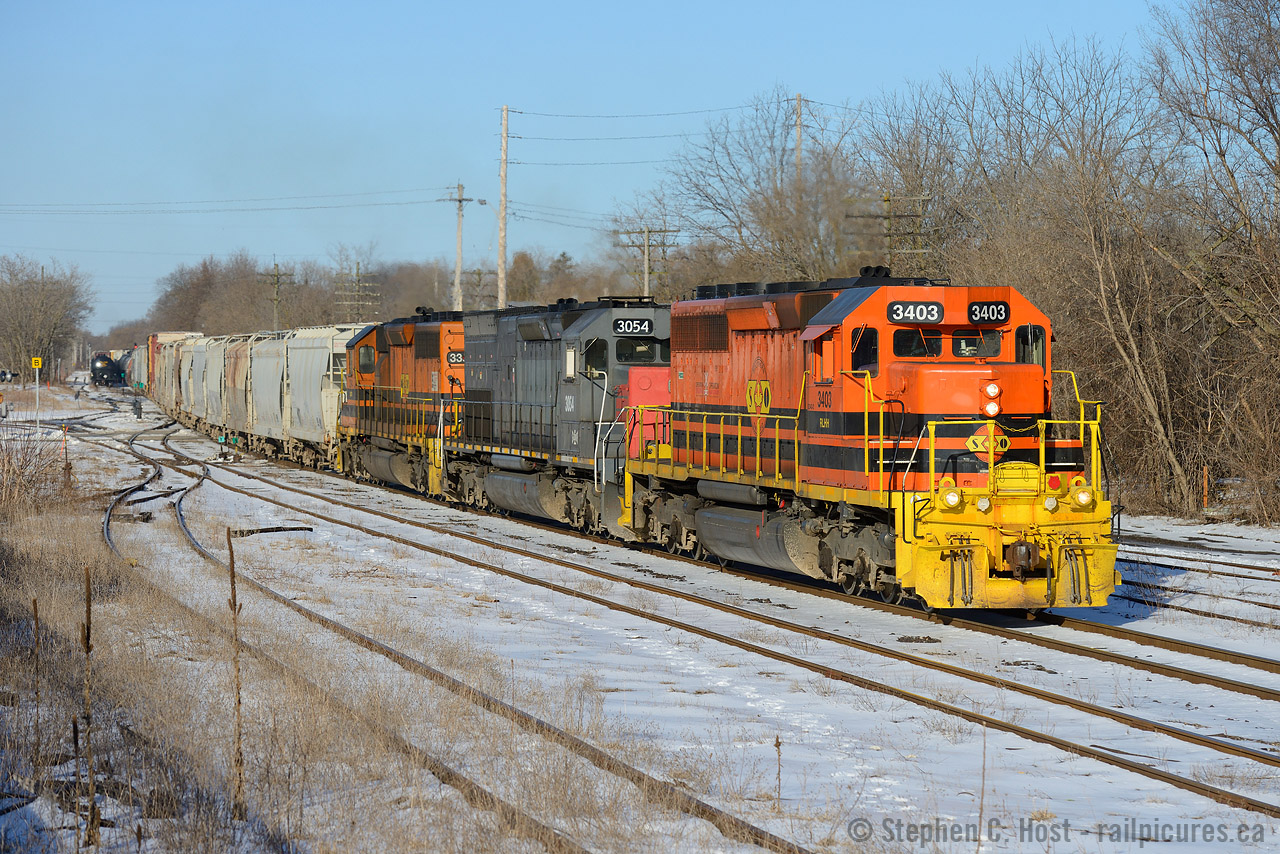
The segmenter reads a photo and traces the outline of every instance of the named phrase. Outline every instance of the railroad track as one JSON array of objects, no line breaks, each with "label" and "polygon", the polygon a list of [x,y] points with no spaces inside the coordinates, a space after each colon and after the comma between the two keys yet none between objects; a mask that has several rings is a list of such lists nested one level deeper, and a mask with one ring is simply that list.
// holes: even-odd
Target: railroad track
[{"label": "railroad track", "polygon": [[[1112,595],[1120,600],[1155,609],[1167,609],[1211,619],[1221,620],[1264,629],[1280,629],[1280,618],[1268,620],[1250,618],[1241,614],[1224,613],[1172,602],[1167,599],[1177,596],[1191,596],[1222,602],[1235,603],[1267,611],[1280,611],[1280,603],[1262,600],[1243,595],[1230,595],[1208,591],[1173,587],[1148,581],[1126,578],[1124,586],[1138,592],[1136,596],[1120,591]],[[1149,553],[1131,553],[1121,561],[1154,571],[1167,570],[1175,572],[1229,579],[1240,582],[1271,584],[1280,583],[1280,569],[1236,562]],[[1261,574],[1251,574],[1162,562],[1169,560],[1198,561],[1248,570]]]},{"label": "railroad track", "polygon": [[[248,654],[276,675],[303,689],[311,699],[364,728],[424,768],[444,785],[454,789],[472,806],[493,813],[515,836],[540,843],[547,851],[559,854],[590,854],[587,849],[496,795],[490,790],[373,720],[344,704],[320,687],[258,648],[232,636],[225,626],[190,606],[140,573],[134,563],[125,559],[118,548],[111,533],[111,521],[114,510],[122,499],[146,488],[156,479],[166,464],[132,450],[133,443],[145,430],[130,437],[124,450],[136,458],[155,466],[152,474],[139,484],[121,491],[105,510],[103,521],[104,538],[116,557],[135,570],[137,580],[211,633],[237,645],[241,651]],[[200,475],[174,504],[176,509],[183,496],[205,479]],[[791,848],[777,850],[800,851],[804,849]]]},{"label": "railroad track", "polygon": [[[1190,549],[1175,551],[1159,549],[1154,542],[1145,542],[1146,537],[1139,540],[1131,538],[1123,538],[1118,542],[1123,560],[1138,563],[1151,563],[1185,571],[1202,574],[1231,576],[1253,580],[1280,582],[1280,566],[1267,566],[1223,559],[1209,555],[1189,554]],[[1225,570],[1215,570],[1200,566],[1184,566],[1180,564],[1164,564],[1169,560],[1237,569],[1249,570],[1265,574],[1259,576],[1236,573]]]},{"label": "railroad track", "polygon": [[[484,710],[503,718],[525,731],[561,746],[605,771],[635,785],[645,799],[710,823],[727,839],[744,842],[766,850],[790,854],[807,854],[808,850],[697,798],[676,786],[656,778],[567,732],[459,680],[350,627],[303,606],[248,576],[237,575],[238,581],[271,600],[360,647],[375,653],[416,676],[420,676]],[[182,504],[191,490],[209,478],[206,469],[191,487],[183,490],[174,504],[180,530],[200,555],[225,570],[228,564],[198,541],[186,524]],[[445,782],[458,773],[444,767],[441,776],[434,765],[428,768]],[[169,450],[177,458],[183,457],[182,453]],[[167,463],[155,462],[157,468]],[[201,464],[188,458],[188,463]]]},{"label": "railroad track", "polygon": [[[715,640],[745,651],[939,711],[1130,770],[1229,804],[1280,817],[1280,807],[1237,793],[1233,793],[1125,758],[1103,748],[1080,744],[948,704],[816,662],[754,644],[681,621],[673,620],[526,574],[462,556],[454,550],[439,549],[312,510],[210,478],[223,488],[337,525],[460,562]],[[1216,752],[1279,768],[1280,760],[1276,755],[1071,698],[997,677],[772,617],[693,594],[588,567],[543,554],[334,499],[229,468],[228,472],[331,504],[468,541],[664,595],[679,598],[777,628],[1011,691],[1114,721],[1130,728],[1155,733]],[[1280,693],[1249,684],[1133,660],[1144,669],[1161,668],[1154,671],[1272,700],[1280,700]],[[1127,663],[1129,659],[1090,649],[1090,657]],[[169,453],[185,456],[168,446]]]},{"label": "railroad track", "polygon": [[[647,549],[653,554],[785,589],[885,612],[1023,642],[1039,647],[1122,665],[1164,676],[1270,700],[1280,700],[1280,692],[1243,681],[1099,649],[1084,644],[1033,634],[1016,628],[944,612],[927,613],[909,606],[895,605],[863,597],[851,597],[828,586],[803,579],[708,562],[655,549]],[[1035,614],[1014,611],[1020,622],[1032,621],[1211,660],[1235,664],[1280,674],[1280,661],[1184,640],[1172,639],[1079,618],[1049,613]],[[220,466],[230,474],[355,511],[368,513],[392,521],[440,534],[463,537],[483,546],[506,549],[510,548],[493,540],[471,537],[446,526],[433,525],[342,500],[224,465]],[[546,523],[521,519],[522,524],[598,544],[595,538]],[[608,579],[644,586],[653,592],[669,593],[671,588],[607,574]],[[550,561],[579,571],[584,567],[548,557]],[[177,458],[187,456],[166,444],[165,450]],[[542,560],[541,555],[516,549],[516,553]],[[425,498],[435,506],[450,506]]]}]

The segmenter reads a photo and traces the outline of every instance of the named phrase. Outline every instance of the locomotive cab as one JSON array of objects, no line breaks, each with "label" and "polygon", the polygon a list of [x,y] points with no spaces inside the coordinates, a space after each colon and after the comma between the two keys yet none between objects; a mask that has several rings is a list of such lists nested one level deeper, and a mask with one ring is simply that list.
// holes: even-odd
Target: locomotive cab
[{"label": "locomotive cab", "polygon": [[[1051,408],[1052,370],[1046,345],[1048,319],[1012,288],[958,288],[927,282],[908,282],[861,293],[846,291],[809,322],[806,353],[814,381],[810,424],[814,452],[800,462],[807,481],[861,494],[858,504],[887,504],[898,539],[893,562],[894,585],[935,607],[956,607],[980,601],[990,607],[1041,607],[1054,603],[1101,604],[1114,586],[1114,547],[1109,544],[1110,506],[1098,501],[1097,466],[1086,466],[1086,446],[1097,456],[1096,418],[1091,425],[1080,401],[1078,420],[1055,422]],[[884,569],[864,560],[850,567],[844,583],[890,591]]]}]

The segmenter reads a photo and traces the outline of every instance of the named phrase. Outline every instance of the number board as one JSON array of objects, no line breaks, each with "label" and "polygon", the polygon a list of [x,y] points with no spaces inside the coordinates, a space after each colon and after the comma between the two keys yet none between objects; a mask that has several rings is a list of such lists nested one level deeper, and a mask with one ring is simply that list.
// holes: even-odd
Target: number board
[{"label": "number board", "polygon": [[613,324],[613,331],[615,335],[624,336],[651,336],[653,332],[653,320],[646,318],[615,318]]},{"label": "number board", "polygon": [[463,351],[458,351],[454,350],[447,353],[446,360],[448,365],[461,365],[465,363],[465,356]]},{"label": "number board", "polygon": [[942,322],[944,314],[944,309],[942,304],[938,302],[895,301],[888,304],[887,317],[890,322],[901,324],[915,324],[938,323]]},{"label": "number board", "polygon": [[1009,304],[1004,301],[988,301],[986,302],[975,302],[969,303],[967,313],[969,322],[973,324],[1004,324],[1010,319],[1010,311]]}]

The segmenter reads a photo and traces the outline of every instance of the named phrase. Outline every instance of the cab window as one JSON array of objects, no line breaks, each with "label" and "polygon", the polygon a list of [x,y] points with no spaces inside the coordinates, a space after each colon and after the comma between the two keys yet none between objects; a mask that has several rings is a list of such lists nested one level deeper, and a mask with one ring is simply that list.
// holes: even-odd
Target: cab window
[{"label": "cab window", "polygon": [[374,371],[375,367],[375,358],[374,347],[365,345],[358,348],[358,373],[370,373]]},{"label": "cab window", "polygon": [[1001,347],[1001,332],[997,330],[986,330],[971,329],[956,331],[953,336],[953,355],[958,358],[995,358],[1000,355]]},{"label": "cab window", "polygon": [[878,333],[876,329],[865,327],[855,332],[851,363],[854,372],[866,372],[873,376],[878,376]]},{"label": "cab window", "polygon": [[615,359],[620,364],[638,364],[665,363],[669,362],[669,342],[651,338],[620,338],[616,340],[615,351]]},{"label": "cab window", "polygon": [[607,368],[608,352],[607,342],[603,339],[595,339],[588,346],[583,355],[585,373],[589,375],[605,372]]},{"label": "cab window", "polygon": [[813,377],[815,383],[826,384],[834,382],[835,370],[835,350],[833,333],[830,332],[813,341]]},{"label": "cab window", "polygon": [[1016,328],[1015,335],[1015,362],[1029,364],[1037,364],[1044,368],[1045,362],[1045,330],[1041,326],[1027,324]]},{"label": "cab window", "polygon": [[940,357],[943,346],[942,334],[940,330],[915,329],[902,329],[894,331],[893,344],[894,356],[907,358]]}]

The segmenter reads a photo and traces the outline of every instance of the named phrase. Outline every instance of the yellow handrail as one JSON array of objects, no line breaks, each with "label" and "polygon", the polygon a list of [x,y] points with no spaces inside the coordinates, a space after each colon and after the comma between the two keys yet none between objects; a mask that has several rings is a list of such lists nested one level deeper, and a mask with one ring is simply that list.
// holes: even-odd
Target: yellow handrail
[{"label": "yellow handrail", "polygon": [[[762,435],[772,429],[774,445],[773,459],[775,467],[772,477],[781,484],[787,481],[782,472],[782,463],[786,460],[781,452],[782,434],[789,429],[793,438],[793,462],[798,473],[800,445],[800,415],[763,415],[748,413],[729,413],[692,410],[674,410],[669,405],[628,407],[635,412],[637,423],[634,429],[640,429],[643,444],[646,413],[653,412],[661,416],[654,422],[655,436],[660,421],[672,435],[666,438],[673,443],[677,431],[688,437],[701,436],[701,447],[696,450],[686,441],[686,468],[700,468],[703,475],[715,469],[722,473],[734,472],[739,475],[747,475],[747,460],[754,459],[754,477],[764,478],[763,462],[767,459],[761,451]],[[748,419],[759,419],[754,426],[755,446],[752,458],[744,453],[742,440]],[[719,464],[714,468],[710,463],[709,440],[710,435],[717,435]],[[731,459],[725,448],[725,439],[731,437],[736,440],[736,449]],[[687,425],[678,430],[671,425],[676,418]],[[641,459],[649,459],[647,449],[641,448]],[[673,472],[676,467],[673,453],[670,464]],[[713,420],[717,429],[713,434],[709,429]],[[660,457],[653,461],[659,466]],[[630,432],[627,440],[630,447]]]},{"label": "yellow handrail", "polygon": [[[1048,426],[1055,425],[1080,427],[1079,439],[1082,449],[1086,441],[1085,427],[1088,431],[1089,460],[1081,462],[1088,467],[1090,487],[1099,489],[1101,457],[1099,440],[1100,432],[1100,418],[1082,422],[1044,419],[1037,420],[1037,433],[1038,455],[1037,466],[1043,491],[1047,470]],[[988,441],[987,461],[988,492],[992,486],[991,481],[995,465],[995,430],[998,424],[992,419],[971,419],[965,420],[930,421],[927,425],[929,444],[931,495],[936,494],[937,488],[936,465],[936,426],[944,424],[951,427],[961,425],[986,426]]]}]

